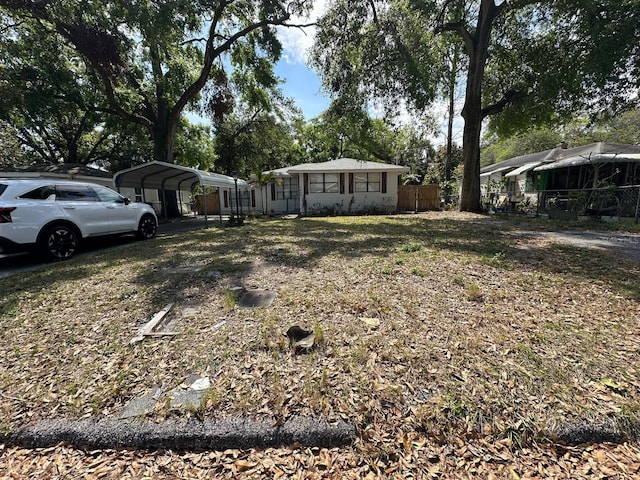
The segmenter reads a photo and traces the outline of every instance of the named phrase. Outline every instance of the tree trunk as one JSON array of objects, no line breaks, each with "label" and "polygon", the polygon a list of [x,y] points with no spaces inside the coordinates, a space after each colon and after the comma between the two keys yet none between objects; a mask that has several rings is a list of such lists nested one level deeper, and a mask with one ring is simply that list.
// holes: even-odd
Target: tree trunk
[{"label": "tree trunk", "polygon": [[165,106],[159,113],[156,120],[153,125],[151,133],[153,138],[154,148],[154,160],[170,163],[174,163],[174,149],[177,126],[177,122]]},{"label": "tree trunk", "polygon": [[477,109],[481,112],[479,116],[474,110],[473,106],[467,99],[462,115],[465,120],[463,135],[463,178],[460,205],[460,211],[477,212],[481,211],[480,198],[480,143],[482,120],[481,111],[478,104]]},{"label": "tree trunk", "polygon": [[465,95],[465,102],[462,112],[462,116],[465,122],[463,132],[463,160],[464,164],[462,189],[460,203],[460,211],[481,212],[480,195],[480,144],[482,124],[484,116],[482,105],[482,86],[488,54],[488,50],[493,22],[504,4],[497,8],[493,0],[481,0],[480,9],[474,35],[467,31],[463,32],[463,37],[465,41],[465,49],[469,57],[469,64]]},{"label": "tree trunk", "polygon": [[459,48],[454,45],[451,53],[450,62],[450,75],[448,81],[448,94],[449,100],[448,113],[447,136],[446,154],[444,170],[444,179],[447,183],[451,180],[453,159],[453,128],[455,112],[455,91],[457,83],[459,56]]},{"label": "tree trunk", "polygon": [[[154,146],[154,160],[169,163],[174,163],[174,149],[177,126],[177,121],[172,117],[168,108],[165,107],[160,109],[157,119],[153,126],[152,131]],[[165,190],[164,195],[160,191],[162,204],[162,215],[172,219],[180,216],[180,211],[178,207],[178,196],[176,191]]]}]

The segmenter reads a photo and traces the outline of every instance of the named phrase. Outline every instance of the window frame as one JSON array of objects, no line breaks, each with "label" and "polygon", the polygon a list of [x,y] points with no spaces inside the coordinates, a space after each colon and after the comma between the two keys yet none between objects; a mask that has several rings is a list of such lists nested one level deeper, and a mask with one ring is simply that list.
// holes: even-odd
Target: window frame
[{"label": "window frame", "polygon": [[336,172],[334,173],[310,173],[308,182],[310,194],[318,194],[323,193],[336,194],[340,194],[340,174]]},{"label": "window frame", "polygon": [[[354,174],[354,191],[357,193],[380,193],[383,191],[382,184],[382,176],[381,172],[359,172]],[[378,186],[375,189],[374,186]]]}]

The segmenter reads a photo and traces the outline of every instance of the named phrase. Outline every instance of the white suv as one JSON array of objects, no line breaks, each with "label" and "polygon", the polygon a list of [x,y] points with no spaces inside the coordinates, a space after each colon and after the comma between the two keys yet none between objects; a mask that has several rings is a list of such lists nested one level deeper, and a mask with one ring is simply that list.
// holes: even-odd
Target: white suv
[{"label": "white suv", "polygon": [[62,260],[69,258],[77,251],[81,240],[89,237],[118,234],[135,233],[142,239],[152,239],[156,234],[158,224],[156,214],[151,206],[141,203],[133,203],[113,190],[100,185],[83,182],[46,179],[0,179],[0,253],[9,253],[25,251],[34,251],[49,259]]}]

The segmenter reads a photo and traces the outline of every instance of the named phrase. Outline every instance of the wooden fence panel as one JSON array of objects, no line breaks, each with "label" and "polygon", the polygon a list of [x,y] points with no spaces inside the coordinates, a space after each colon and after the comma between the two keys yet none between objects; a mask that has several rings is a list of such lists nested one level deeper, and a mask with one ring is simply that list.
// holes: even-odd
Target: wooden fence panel
[{"label": "wooden fence panel", "polygon": [[402,185],[398,186],[398,211],[413,211],[415,212],[431,210],[438,210],[440,207],[440,192],[438,184],[432,184],[428,185]]},{"label": "wooden fence panel", "polygon": [[[220,211],[220,203],[219,196],[218,192],[211,192],[206,195],[207,211],[207,215],[218,214]],[[200,215],[204,214],[203,198],[202,195],[195,195],[195,208],[196,212]]]}]

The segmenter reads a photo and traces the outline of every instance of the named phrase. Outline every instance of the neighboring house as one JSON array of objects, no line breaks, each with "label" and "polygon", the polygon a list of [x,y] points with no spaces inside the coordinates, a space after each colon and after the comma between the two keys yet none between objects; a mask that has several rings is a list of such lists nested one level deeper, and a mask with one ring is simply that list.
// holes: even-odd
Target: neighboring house
[{"label": "neighboring house", "polygon": [[319,163],[307,163],[272,171],[274,181],[269,185],[262,188],[267,190],[267,211],[275,213],[284,213],[297,212],[310,215],[323,214],[389,213],[397,211],[399,175],[409,171],[409,167],[345,158]]},{"label": "neighboring house", "polygon": [[107,171],[91,167],[82,164],[65,163],[56,165],[46,164],[36,164],[24,167],[8,167],[0,172],[0,177],[7,178],[47,178],[67,180],[74,180],[97,183],[105,186],[112,187],[113,174]]},{"label": "neighboring house", "polygon": [[499,205],[513,205],[526,199],[535,203],[540,192],[593,189],[608,185],[623,186],[640,185],[640,146],[599,142],[569,149],[564,143],[556,148],[513,158],[482,168],[480,175],[482,195],[493,197]]}]

